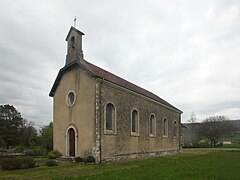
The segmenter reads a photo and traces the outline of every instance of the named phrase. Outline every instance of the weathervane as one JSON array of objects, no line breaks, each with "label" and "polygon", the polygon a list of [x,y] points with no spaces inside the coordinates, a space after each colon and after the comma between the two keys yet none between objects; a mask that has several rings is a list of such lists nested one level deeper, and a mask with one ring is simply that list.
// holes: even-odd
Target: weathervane
[{"label": "weathervane", "polygon": [[76,29],[76,23],[77,17],[75,15],[74,22],[74,26]]}]

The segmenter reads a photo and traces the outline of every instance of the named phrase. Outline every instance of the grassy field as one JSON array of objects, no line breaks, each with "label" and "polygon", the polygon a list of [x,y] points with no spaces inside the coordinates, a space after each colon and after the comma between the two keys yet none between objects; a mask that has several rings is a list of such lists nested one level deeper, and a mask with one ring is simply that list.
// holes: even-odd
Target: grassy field
[{"label": "grassy field", "polygon": [[185,150],[179,155],[154,158],[149,158],[137,160],[125,161],[106,163],[101,165],[85,164],[76,164],[72,163],[68,164],[61,164],[55,167],[44,167],[46,166],[31,169],[7,171],[0,171],[0,179],[232,179],[240,179],[240,151],[211,151],[207,150],[193,151],[195,150],[187,151]]},{"label": "grassy field", "polygon": [[225,144],[221,147],[224,148],[239,148],[240,150],[240,143],[235,143],[233,144]]}]

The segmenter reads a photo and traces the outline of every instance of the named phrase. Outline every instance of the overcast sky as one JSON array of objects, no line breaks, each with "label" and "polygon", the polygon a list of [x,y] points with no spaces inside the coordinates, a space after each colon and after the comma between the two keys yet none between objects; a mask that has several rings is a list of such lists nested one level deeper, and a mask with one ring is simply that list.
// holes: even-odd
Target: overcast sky
[{"label": "overcast sky", "polygon": [[182,121],[186,122],[192,112],[196,114],[199,121],[209,116],[216,115],[225,115],[231,119],[240,119],[240,1],[228,0],[201,0],[197,1],[189,0],[174,1],[156,0],[120,0],[84,0],[78,1],[68,0],[64,1],[58,0],[44,0],[38,1],[20,0],[16,1],[10,0],[0,0],[0,104],[12,104],[21,112],[23,117],[37,125],[47,125],[52,119],[52,99],[48,95],[60,68],[65,65],[66,49],[66,43],[65,39],[70,28],[73,24],[74,16],[77,16],[77,28],[86,34],[83,39],[83,52],[86,60],[138,85],[156,94],[183,111]]}]

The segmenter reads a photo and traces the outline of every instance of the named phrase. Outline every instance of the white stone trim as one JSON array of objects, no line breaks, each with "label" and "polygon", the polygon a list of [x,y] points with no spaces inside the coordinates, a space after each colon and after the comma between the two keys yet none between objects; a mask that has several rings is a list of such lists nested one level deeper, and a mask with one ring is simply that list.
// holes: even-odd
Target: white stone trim
[{"label": "white stone trim", "polygon": [[96,138],[95,147],[92,148],[92,153],[94,157],[95,157],[97,162],[100,162],[101,158],[100,159],[101,152],[100,154],[101,137],[101,126],[100,128],[101,124],[100,125],[101,121],[100,119],[102,118],[100,117],[101,111],[100,113],[101,109],[100,100],[101,100],[100,93],[101,88],[101,84],[97,83],[96,82],[95,91],[95,132]]},{"label": "white stone trim", "polygon": [[[70,90],[70,91],[69,90],[66,96],[66,102],[67,106],[71,107],[74,106],[75,103],[77,98],[76,94],[74,90]],[[70,104],[68,100],[69,96],[70,93],[73,93],[74,95],[74,100],[72,104]]]}]

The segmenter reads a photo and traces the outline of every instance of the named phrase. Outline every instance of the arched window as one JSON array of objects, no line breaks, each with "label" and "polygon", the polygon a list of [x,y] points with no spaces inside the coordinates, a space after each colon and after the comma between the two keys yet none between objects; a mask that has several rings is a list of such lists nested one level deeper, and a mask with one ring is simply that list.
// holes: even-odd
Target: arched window
[{"label": "arched window", "polygon": [[178,131],[177,130],[177,123],[175,119],[173,126],[173,131],[175,139],[177,136]]},{"label": "arched window", "polygon": [[105,130],[108,131],[115,132],[116,117],[115,117],[116,115],[115,108],[113,104],[112,103],[108,103],[106,106],[106,117],[105,126]]},{"label": "arched window", "polygon": [[131,135],[138,135],[139,131],[139,119],[137,110],[133,110],[131,114]]},{"label": "arched window", "polygon": [[164,118],[163,121],[163,136],[168,136],[168,123],[167,118]]},{"label": "arched window", "polygon": [[75,47],[75,37],[73,36],[70,41],[70,45],[71,49],[74,49]]},{"label": "arched window", "polygon": [[150,136],[153,136],[151,137],[156,136],[156,119],[154,114],[151,114],[149,120],[149,130]]}]

